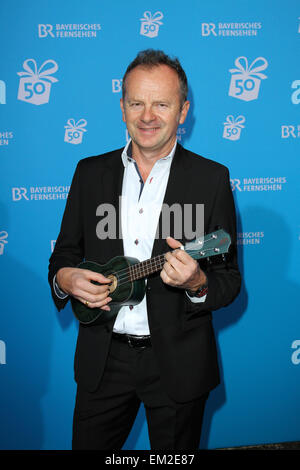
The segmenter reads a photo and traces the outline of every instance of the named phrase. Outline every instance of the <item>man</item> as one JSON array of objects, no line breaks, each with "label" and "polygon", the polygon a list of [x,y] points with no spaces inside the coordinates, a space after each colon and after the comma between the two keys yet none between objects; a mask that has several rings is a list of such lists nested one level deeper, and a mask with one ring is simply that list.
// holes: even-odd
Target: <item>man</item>
[{"label": "man", "polygon": [[[176,140],[177,126],[184,123],[189,107],[186,76],[178,60],[172,60],[161,51],[146,50],[140,53],[127,69],[123,81],[122,114],[131,138],[125,148],[100,156],[87,158],[79,162],[74,175],[58,239],[50,260],[49,279],[55,304],[60,311],[72,295],[91,309],[110,310],[109,279],[100,274],[75,267],[84,259],[102,264],[119,255],[127,255],[143,260],[168,251],[162,272],[148,277],[146,294],[140,305],[122,307],[117,316],[104,324],[97,322],[88,325],[80,324],[75,357],[75,378],[78,384],[73,426],[73,449],[121,449],[129,433],[141,402],[145,405],[151,448],[172,450],[197,449],[199,445],[202,418],[209,391],[219,383],[219,377],[215,342],[211,321],[211,311],[228,305],[237,295],[241,285],[235,250],[235,213],[228,172],[224,166],[194,154],[182,148]],[[157,227],[161,221],[162,204],[170,206],[175,203],[193,205],[204,204],[204,232],[210,233],[220,226],[230,233],[233,243],[232,253],[225,260],[218,257],[209,261],[196,262],[185,251],[178,248],[187,241],[184,232],[180,241],[170,237],[166,239],[155,237]],[[119,210],[123,238],[99,236],[99,204],[110,204]],[[170,225],[170,236],[175,235],[175,223]],[[125,203],[119,207],[119,195]],[[195,222],[195,217],[190,218],[191,227]]]}]

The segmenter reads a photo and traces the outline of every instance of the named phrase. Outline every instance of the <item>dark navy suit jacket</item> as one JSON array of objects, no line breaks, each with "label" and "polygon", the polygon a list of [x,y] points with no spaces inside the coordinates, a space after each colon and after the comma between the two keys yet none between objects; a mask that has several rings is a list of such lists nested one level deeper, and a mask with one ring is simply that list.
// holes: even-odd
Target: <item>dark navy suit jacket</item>
[{"label": "dark navy suit jacket", "polygon": [[[172,163],[164,203],[170,206],[175,203],[186,204],[204,204],[204,231],[208,234],[220,226],[231,235],[232,241],[231,249],[225,261],[217,257],[201,261],[200,265],[206,273],[208,280],[208,293],[204,303],[192,303],[183,289],[173,288],[163,283],[158,273],[148,278],[146,295],[149,325],[153,350],[159,366],[162,382],[169,396],[177,402],[189,401],[209,391],[219,383],[219,373],[216,347],[211,318],[211,312],[231,303],[239,292],[241,280],[237,263],[236,246],[236,226],[235,211],[228,170],[225,166],[197,155],[178,145]],[[112,258],[123,254],[123,244],[120,238],[100,240],[96,234],[96,226],[99,221],[96,210],[100,203],[109,203],[118,209],[121,194],[124,168],[121,157],[123,148],[103,155],[83,159],[78,163],[73,179],[68,197],[59,235],[49,265],[49,281],[54,301],[59,311],[63,308],[68,300],[60,300],[53,291],[53,277],[61,267],[76,267],[83,259],[104,264]],[[75,355],[75,380],[83,387],[91,391],[96,389],[101,379],[110,345],[113,320],[104,325],[100,325],[96,322],[90,325],[80,324]],[[170,250],[164,239],[155,239],[152,257]],[[186,242],[183,231],[182,243]],[[171,226],[171,237],[175,228]]]}]

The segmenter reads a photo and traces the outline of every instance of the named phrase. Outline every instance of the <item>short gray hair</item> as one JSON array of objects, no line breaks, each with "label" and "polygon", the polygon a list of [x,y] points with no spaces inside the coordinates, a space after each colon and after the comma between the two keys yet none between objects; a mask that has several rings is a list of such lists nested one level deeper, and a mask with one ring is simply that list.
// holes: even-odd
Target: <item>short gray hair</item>
[{"label": "short gray hair", "polygon": [[129,73],[135,68],[139,66],[147,67],[151,68],[155,66],[166,65],[173,69],[177,73],[180,85],[181,107],[187,99],[188,89],[187,77],[178,59],[176,58],[173,59],[171,58],[161,50],[148,49],[139,52],[135,59],[130,63],[127,69],[123,78],[122,87],[122,95],[124,100],[126,92],[126,80]]}]

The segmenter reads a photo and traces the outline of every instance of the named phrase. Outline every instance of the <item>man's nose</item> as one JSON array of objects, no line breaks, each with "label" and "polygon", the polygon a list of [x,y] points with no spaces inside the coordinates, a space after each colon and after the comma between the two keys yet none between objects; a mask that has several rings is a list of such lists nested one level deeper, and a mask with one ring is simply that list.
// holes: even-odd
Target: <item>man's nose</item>
[{"label": "man's nose", "polygon": [[150,122],[154,120],[156,116],[155,115],[153,111],[152,106],[144,106],[143,111],[141,116],[141,120],[144,122]]}]

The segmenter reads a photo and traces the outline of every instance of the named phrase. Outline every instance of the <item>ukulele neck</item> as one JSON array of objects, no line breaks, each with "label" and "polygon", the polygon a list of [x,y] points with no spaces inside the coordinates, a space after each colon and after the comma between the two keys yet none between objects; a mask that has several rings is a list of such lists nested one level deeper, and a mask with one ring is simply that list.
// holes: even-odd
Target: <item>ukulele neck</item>
[{"label": "ukulele neck", "polygon": [[157,256],[143,261],[130,266],[129,267],[130,280],[133,281],[144,278],[158,271],[162,270],[163,266],[165,262],[165,253]]},{"label": "ukulele neck", "polygon": [[[197,238],[195,241],[187,243],[186,245],[180,247],[190,256],[196,260],[226,253],[228,252],[231,241],[230,236],[222,229],[219,230],[206,235],[202,238]],[[165,253],[129,266],[129,272],[130,280],[133,281],[146,277],[162,269],[165,262]]]},{"label": "ukulele neck", "polygon": [[[144,278],[158,271],[162,270],[163,266],[165,262],[165,253],[149,259],[143,261],[130,266],[129,267],[129,271],[131,282],[139,279]],[[197,251],[196,253],[191,250],[185,250],[192,258],[196,259],[199,257]]]}]

